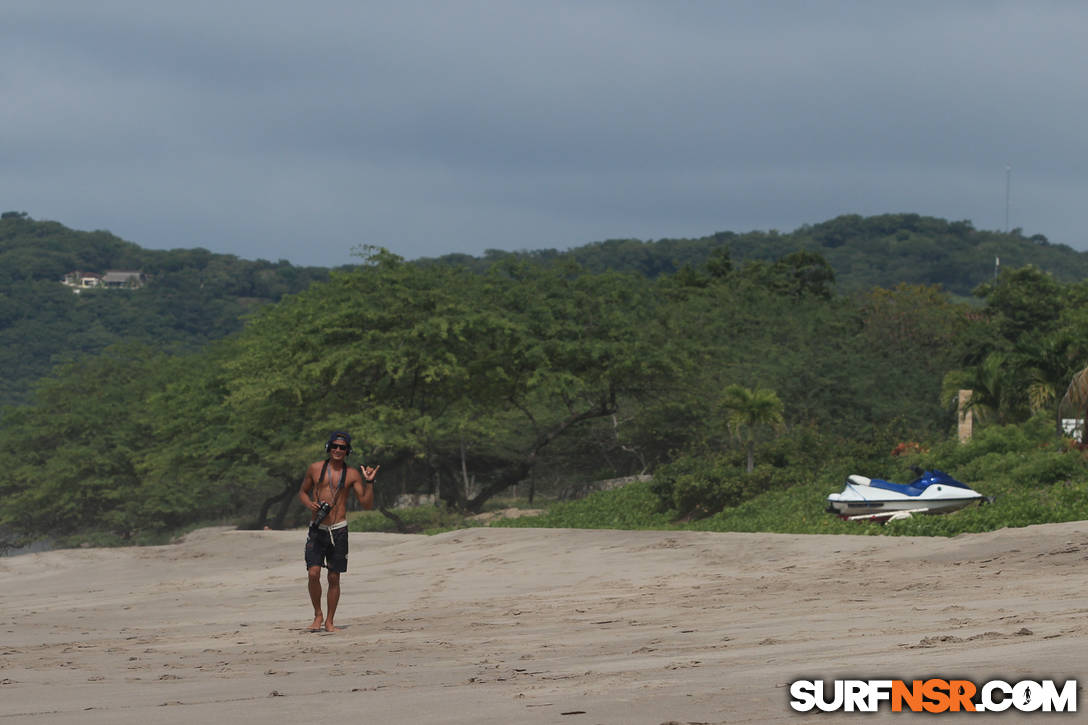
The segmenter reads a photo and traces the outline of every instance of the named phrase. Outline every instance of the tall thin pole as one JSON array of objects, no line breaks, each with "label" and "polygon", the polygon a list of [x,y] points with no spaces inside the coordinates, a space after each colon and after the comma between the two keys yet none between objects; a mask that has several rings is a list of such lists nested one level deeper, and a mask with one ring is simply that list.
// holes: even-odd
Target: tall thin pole
[{"label": "tall thin pole", "polygon": [[1005,205],[1005,233],[1008,234],[1010,230],[1009,223],[1010,194],[1011,186],[1011,165],[1007,164],[1005,168],[1006,174]]}]

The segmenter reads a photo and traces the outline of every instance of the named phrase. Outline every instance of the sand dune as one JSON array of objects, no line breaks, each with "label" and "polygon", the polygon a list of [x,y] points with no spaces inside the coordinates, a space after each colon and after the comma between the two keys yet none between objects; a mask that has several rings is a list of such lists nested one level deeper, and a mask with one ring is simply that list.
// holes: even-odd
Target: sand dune
[{"label": "sand dune", "polygon": [[[794,722],[809,718],[789,710],[788,683],[796,679],[859,677],[1088,680],[1088,521],[942,539],[568,530],[472,529],[430,537],[355,533],[335,634],[311,634],[302,551],[304,532],[201,530],[168,547],[66,550],[0,559],[0,722],[66,724],[242,722],[483,723],[679,723]],[[883,712],[877,715],[821,715],[820,722],[913,720],[916,716]],[[1016,715],[945,714],[939,721],[1016,721]]]}]

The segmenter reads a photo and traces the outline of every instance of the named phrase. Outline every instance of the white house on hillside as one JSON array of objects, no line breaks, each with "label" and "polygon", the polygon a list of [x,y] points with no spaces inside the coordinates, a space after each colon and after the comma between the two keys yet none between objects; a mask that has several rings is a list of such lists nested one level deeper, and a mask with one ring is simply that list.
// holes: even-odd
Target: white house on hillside
[{"label": "white house on hillside", "polygon": [[77,270],[67,273],[61,282],[72,289],[77,294],[84,289],[102,288],[119,289],[129,289],[142,287],[145,281],[145,277],[141,270],[111,270],[101,274]]},{"label": "white house on hillside", "polygon": [[93,288],[98,287],[101,283],[102,275],[96,273],[77,270],[66,274],[62,280],[63,284],[74,288],[74,292],[78,293],[83,289]]}]

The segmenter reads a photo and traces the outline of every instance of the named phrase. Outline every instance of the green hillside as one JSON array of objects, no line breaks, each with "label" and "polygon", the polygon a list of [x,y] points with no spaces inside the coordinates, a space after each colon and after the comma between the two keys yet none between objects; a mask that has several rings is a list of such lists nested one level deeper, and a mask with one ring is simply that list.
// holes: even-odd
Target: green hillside
[{"label": "green hillside", "polygon": [[992,279],[999,259],[1001,267],[1016,268],[1030,264],[1053,275],[1058,281],[1075,281],[1088,277],[1088,254],[1064,245],[1051,245],[1043,235],[1023,236],[1019,229],[1006,233],[976,230],[969,221],[951,221],[914,214],[892,214],[868,217],[848,215],[813,225],[806,225],[788,234],[774,231],[722,232],[694,239],[610,240],[592,243],[561,252],[553,249],[516,252],[490,251],[481,258],[449,254],[429,262],[474,266],[480,269],[504,259],[550,262],[562,259],[574,261],[593,273],[607,270],[636,272],[651,278],[673,274],[685,266],[697,266],[724,249],[733,261],[756,260],[772,261],[800,249],[821,254],[833,267],[840,292],[854,292],[877,287],[890,288],[900,283],[937,284],[955,295],[969,296],[978,285]]},{"label": "green hillside", "polygon": [[[138,342],[176,351],[196,348],[239,330],[250,311],[329,277],[329,269],[296,267],[285,261],[246,260],[201,249],[148,250],[104,231],[74,231],[57,222],[35,220],[20,212],[7,211],[0,216],[0,364],[5,372],[0,382],[0,405],[27,403],[32,384],[60,362],[95,353],[118,342]],[[443,265],[484,271],[501,262],[522,261],[535,263],[572,262],[589,272],[636,272],[649,281],[703,266],[710,258],[735,263],[757,260],[773,262],[800,249],[812,250],[830,263],[839,293],[855,293],[904,283],[940,285],[955,296],[968,297],[979,284],[992,280],[997,260],[1007,269],[1032,265],[1065,283],[1088,278],[1088,253],[1048,243],[1045,236],[978,231],[967,221],[952,222],[913,214],[884,214],[878,217],[844,216],[790,232],[722,232],[694,239],[668,238],[651,241],[618,238],[565,250],[489,251],[481,256],[455,255],[419,260],[422,266]],[[90,290],[77,295],[60,283],[65,274],[78,270],[99,273],[111,270],[140,270],[148,282],[136,291]]]},{"label": "green hillside", "polygon": [[[0,361],[6,374],[0,379],[0,405],[27,403],[32,384],[58,363],[95,353],[119,342],[140,342],[171,350],[190,350],[240,330],[245,316],[255,308],[328,278],[329,269],[294,266],[287,262],[251,261],[202,249],[148,250],[105,231],[75,231],[53,221],[36,221],[20,211],[0,214]],[[966,220],[953,222],[914,214],[894,214],[870,217],[844,216],[782,234],[774,231],[722,232],[696,239],[612,240],[592,243],[567,250],[490,251],[479,257],[451,254],[417,263],[461,267],[483,272],[497,264],[515,261],[542,264],[571,261],[590,273],[632,272],[651,280],[700,267],[713,258],[728,264],[759,260],[772,262],[800,249],[817,253],[831,265],[839,293],[863,292],[875,287],[892,288],[899,283],[935,284],[960,297],[968,297],[978,285],[993,279],[997,259],[1006,269],[1032,265],[1067,283],[1088,277],[1088,253],[1048,243],[1045,237],[975,230]],[[100,274],[110,270],[140,270],[147,284],[138,290],[88,290],[77,295],[59,282],[65,275],[76,270]]]},{"label": "green hillside", "polygon": [[[169,350],[191,350],[241,329],[243,317],[257,307],[303,289],[316,280],[328,279],[328,270],[321,268],[298,268],[286,262],[248,261],[202,249],[161,251],[144,249],[104,231],[87,232],[71,230],[56,222],[36,221],[21,213],[5,212],[0,219],[0,367],[5,371],[0,381],[0,405],[28,402],[32,383],[47,373],[55,364],[98,352],[118,342],[138,342]],[[111,270],[140,270],[147,282],[139,289],[87,289],[77,294],[60,282],[65,275],[76,270],[101,274]]]}]

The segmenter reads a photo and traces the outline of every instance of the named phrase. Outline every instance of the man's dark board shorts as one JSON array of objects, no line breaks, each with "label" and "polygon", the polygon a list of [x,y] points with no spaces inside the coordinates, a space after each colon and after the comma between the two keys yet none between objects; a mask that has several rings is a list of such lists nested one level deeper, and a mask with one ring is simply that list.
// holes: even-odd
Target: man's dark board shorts
[{"label": "man's dark board shorts", "polygon": [[346,572],[348,561],[348,530],[346,526],[332,529],[323,526],[310,528],[305,548],[305,559],[307,568],[318,566],[326,567],[332,572]]}]

